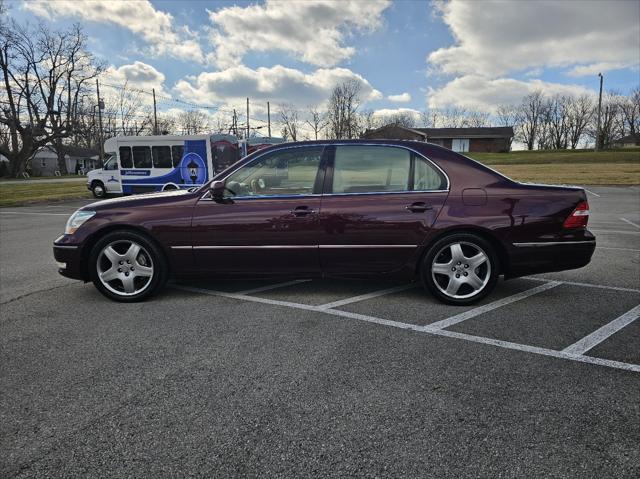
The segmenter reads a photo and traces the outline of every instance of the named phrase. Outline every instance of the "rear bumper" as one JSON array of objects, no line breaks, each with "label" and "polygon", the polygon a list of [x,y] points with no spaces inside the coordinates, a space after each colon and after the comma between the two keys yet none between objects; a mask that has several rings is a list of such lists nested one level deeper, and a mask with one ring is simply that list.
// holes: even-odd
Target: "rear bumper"
[{"label": "rear bumper", "polygon": [[590,239],[561,241],[518,243],[513,243],[510,256],[510,266],[506,277],[515,277],[527,275],[581,268],[589,264],[596,247],[596,241],[592,234]]},{"label": "rear bumper", "polygon": [[58,265],[58,271],[61,275],[72,279],[85,280],[82,265],[82,258],[80,245],[71,244],[66,236],[63,235],[53,243],[53,251],[54,257]]}]

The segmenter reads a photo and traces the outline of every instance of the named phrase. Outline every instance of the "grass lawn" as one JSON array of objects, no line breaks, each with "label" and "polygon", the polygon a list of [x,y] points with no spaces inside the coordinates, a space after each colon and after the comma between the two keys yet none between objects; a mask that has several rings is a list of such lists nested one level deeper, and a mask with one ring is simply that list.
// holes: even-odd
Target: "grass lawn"
[{"label": "grass lawn", "polygon": [[598,152],[586,150],[532,151],[517,151],[506,153],[467,153],[468,156],[518,181],[559,184],[594,185],[635,185],[640,184],[640,149],[626,149],[624,150],[610,150]]},{"label": "grass lawn", "polygon": [[86,180],[87,177],[73,174],[68,175],[56,176],[32,176],[26,179],[21,177],[17,178],[6,177],[0,178],[0,184],[4,181],[32,180],[42,180],[65,179],[78,179],[78,181]]},{"label": "grass lawn", "polygon": [[35,184],[31,183],[19,184],[7,184],[3,185],[0,181],[0,206],[14,206],[38,202],[44,202],[57,201],[66,199],[85,198],[89,198],[91,194],[87,189],[85,181],[77,184],[72,182]]}]

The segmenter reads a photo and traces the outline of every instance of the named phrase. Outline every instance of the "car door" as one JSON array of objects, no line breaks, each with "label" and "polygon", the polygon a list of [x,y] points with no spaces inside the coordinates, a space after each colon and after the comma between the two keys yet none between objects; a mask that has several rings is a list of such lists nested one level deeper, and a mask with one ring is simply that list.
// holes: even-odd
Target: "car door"
[{"label": "car door", "polygon": [[406,148],[382,145],[344,144],[335,146],[329,156],[320,218],[322,230],[319,246],[320,259],[323,272],[330,274],[384,273],[399,269],[414,262],[420,247],[424,242],[448,194],[448,181],[443,172],[428,160]]},{"label": "car door", "polygon": [[120,173],[119,169],[116,155],[112,155],[104,164],[104,166],[101,172],[101,178],[105,187],[106,192],[111,193],[120,193],[121,191]]},{"label": "car door", "polygon": [[223,273],[252,273],[257,275],[288,274],[314,275],[319,273],[318,240],[320,233],[319,217],[321,192],[324,175],[322,146],[283,148],[260,155],[225,178],[227,195],[223,200],[216,201],[209,197],[201,199],[195,207],[192,223],[192,238],[195,263],[199,269]]}]

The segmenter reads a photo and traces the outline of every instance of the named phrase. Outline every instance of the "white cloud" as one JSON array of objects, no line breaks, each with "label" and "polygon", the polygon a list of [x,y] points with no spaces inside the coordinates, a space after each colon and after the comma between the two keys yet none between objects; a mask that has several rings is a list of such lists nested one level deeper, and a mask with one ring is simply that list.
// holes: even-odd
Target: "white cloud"
[{"label": "white cloud", "polygon": [[386,98],[390,101],[394,102],[403,103],[410,102],[412,97],[411,96],[408,92],[403,92],[405,93],[394,95],[390,95]]},{"label": "white cloud", "polygon": [[551,83],[538,80],[522,81],[510,78],[503,78],[491,79],[477,75],[466,75],[455,79],[438,89],[430,89],[428,95],[428,104],[430,108],[442,108],[448,106],[457,106],[485,112],[494,113],[499,104],[518,104],[524,96],[536,90],[543,90],[547,95],[564,94],[570,95],[593,94],[593,91],[579,85]]},{"label": "white cloud", "polygon": [[127,64],[119,67],[111,66],[107,68],[102,77],[103,81],[118,85],[122,85],[126,82],[129,86],[140,89],[150,90],[154,88],[158,91],[162,90],[165,79],[165,75],[150,65],[136,60],[133,64]]},{"label": "white cloud", "polygon": [[350,57],[355,53],[355,48],[343,45],[345,39],[352,31],[371,31],[381,26],[381,14],[390,4],[389,0],[369,0],[365,3],[353,0],[333,1],[288,1],[268,0],[263,4],[244,7],[234,6],[208,12],[213,25],[211,40],[215,50],[211,55],[210,60],[222,69],[241,63],[243,55],[250,51],[263,52],[277,50],[282,50],[293,54],[302,61],[315,65],[326,67],[333,66]]},{"label": "white cloud", "polygon": [[254,69],[240,65],[216,72],[204,72],[195,77],[186,78],[178,82],[175,87],[180,96],[191,101],[210,104],[238,102],[246,97],[250,98],[252,102],[264,102],[269,101],[274,105],[281,103],[291,104],[301,107],[320,104],[326,101],[335,85],[348,80],[357,80],[361,86],[362,100],[367,101],[382,99],[382,94],[371,86],[365,78],[345,68],[319,69],[309,74],[279,65]]},{"label": "white cloud", "polygon": [[601,62],[638,64],[638,45],[640,41],[640,1],[592,1],[586,2],[572,1],[540,0],[533,2],[476,1],[472,2],[454,0],[447,3],[437,3],[444,21],[449,27],[455,39],[455,45],[436,50],[427,57],[433,67],[446,74],[478,74],[496,78],[510,72],[539,67],[565,67],[578,64],[589,64]]},{"label": "white cloud", "polygon": [[583,76],[594,76],[599,73],[603,73],[607,71],[624,69],[627,68],[637,67],[637,64],[620,62],[599,62],[594,64],[576,66],[566,73],[570,76],[578,77]]},{"label": "white cloud", "polygon": [[101,0],[97,1],[63,0],[52,1],[44,0],[31,0],[23,4],[25,9],[39,16],[46,18],[53,18],[61,16],[67,16],[78,17],[84,20],[102,23],[112,23],[129,30],[143,39],[149,46],[150,52],[155,55],[164,55],[176,58],[203,62],[204,56],[194,34],[186,27],[176,28],[171,14],[156,9],[149,0],[129,1]]}]

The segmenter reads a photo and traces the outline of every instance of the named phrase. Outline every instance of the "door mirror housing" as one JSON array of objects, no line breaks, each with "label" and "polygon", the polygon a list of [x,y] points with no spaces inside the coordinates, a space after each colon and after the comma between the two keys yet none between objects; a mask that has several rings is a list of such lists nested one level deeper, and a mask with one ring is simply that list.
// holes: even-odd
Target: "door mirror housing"
[{"label": "door mirror housing", "polygon": [[211,196],[214,201],[221,201],[224,199],[225,183],[224,181],[213,181],[210,187],[210,192]]}]

